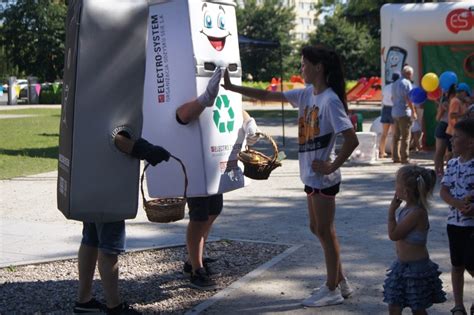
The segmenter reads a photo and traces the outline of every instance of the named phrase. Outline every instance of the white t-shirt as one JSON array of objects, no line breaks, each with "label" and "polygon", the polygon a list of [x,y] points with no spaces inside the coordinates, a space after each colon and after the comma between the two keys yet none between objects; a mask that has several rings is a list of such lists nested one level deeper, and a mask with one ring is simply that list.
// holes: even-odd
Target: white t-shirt
[{"label": "white t-shirt", "polygon": [[322,189],[337,185],[341,180],[340,169],[328,175],[316,173],[312,170],[311,165],[314,160],[333,160],[334,156],[334,145],[337,134],[345,130],[354,128],[345,111],[343,104],[331,88],[329,88],[317,95],[313,95],[313,86],[309,86],[303,89],[297,89],[284,92],[285,97],[293,107],[299,108],[298,123],[298,133],[299,155],[300,177],[304,184],[314,188]]},{"label": "white t-shirt", "polygon": [[393,106],[392,95],[392,83],[385,85],[382,90],[382,106]]},{"label": "white t-shirt", "polygon": [[[474,159],[462,163],[459,158],[454,158],[449,161],[443,178],[441,184],[449,188],[450,194],[457,199],[463,199],[469,196],[474,199]],[[464,216],[460,211],[449,205],[449,212],[447,220],[447,224],[459,226],[474,226],[474,217],[470,216]]]}]

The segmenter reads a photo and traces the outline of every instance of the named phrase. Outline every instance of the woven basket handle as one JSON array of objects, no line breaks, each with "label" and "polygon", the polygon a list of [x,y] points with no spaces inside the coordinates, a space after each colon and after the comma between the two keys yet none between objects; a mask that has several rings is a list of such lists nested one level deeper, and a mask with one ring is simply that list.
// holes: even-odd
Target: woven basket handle
[{"label": "woven basket handle", "polygon": [[[180,159],[175,156],[170,154],[170,157],[174,159],[181,164],[182,169],[184,174],[185,179],[184,196],[182,197],[186,198],[187,196],[188,179],[186,169],[184,165]],[[146,169],[151,165],[148,162],[145,166],[141,175],[140,186],[141,191],[142,195],[143,203],[144,205],[147,200],[146,200],[144,191],[143,186],[144,177]]]},{"label": "woven basket handle", "polygon": [[[271,137],[264,133],[258,132],[257,131],[256,135],[261,136],[264,138],[266,138],[272,145],[274,152],[273,157],[270,163],[273,164],[275,163],[278,157],[278,148],[275,142],[272,137]],[[247,147],[248,149],[248,146]]]}]

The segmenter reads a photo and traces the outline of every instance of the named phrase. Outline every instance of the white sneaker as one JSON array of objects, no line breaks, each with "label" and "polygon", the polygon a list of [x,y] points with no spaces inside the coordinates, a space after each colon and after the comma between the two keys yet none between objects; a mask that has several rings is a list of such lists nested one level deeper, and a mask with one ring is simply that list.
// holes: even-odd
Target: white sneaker
[{"label": "white sneaker", "polygon": [[338,287],[333,291],[329,290],[328,286],[324,286],[314,292],[311,296],[306,299],[302,301],[302,305],[309,307],[320,307],[332,305],[341,304],[344,300],[341,294],[339,287]]},{"label": "white sneaker", "polygon": [[338,287],[340,288],[341,294],[343,297],[344,298],[348,298],[353,292],[354,291],[348,281],[347,278],[343,278],[343,280],[339,283]]}]

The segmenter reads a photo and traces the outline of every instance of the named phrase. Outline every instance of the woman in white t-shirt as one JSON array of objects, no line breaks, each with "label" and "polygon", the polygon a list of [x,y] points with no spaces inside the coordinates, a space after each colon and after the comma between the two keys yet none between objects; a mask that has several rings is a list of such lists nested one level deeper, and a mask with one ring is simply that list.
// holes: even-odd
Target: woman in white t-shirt
[{"label": "woman in white t-shirt", "polygon": [[[351,122],[347,114],[348,109],[346,101],[345,84],[342,67],[339,57],[334,51],[322,45],[306,46],[302,49],[301,66],[301,73],[308,87],[284,92],[275,92],[234,85],[230,82],[229,73],[225,71],[223,88],[257,99],[267,101],[286,101],[299,109],[298,121],[299,131],[298,135],[300,175],[307,197],[311,231],[317,236],[324,251],[327,273],[327,281],[308,298],[301,303],[309,307],[319,307],[329,305],[339,304],[352,293],[352,289],[344,275],[341,266],[339,246],[334,223],[335,211],[335,196],[339,191],[341,176],[339,168],[349,157],[358,144],[358,140]],[[337,156],[333,153],[337,133],[343,134],[344,142]]]}]

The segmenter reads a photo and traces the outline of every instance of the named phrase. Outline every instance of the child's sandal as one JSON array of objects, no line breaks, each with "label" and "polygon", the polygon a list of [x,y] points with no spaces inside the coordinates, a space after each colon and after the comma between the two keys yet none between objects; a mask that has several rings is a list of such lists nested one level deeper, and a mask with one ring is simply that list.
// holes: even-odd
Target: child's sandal
[{"label": "child's sandal", "polygon": [[[467,313],[464,307],[465,306],[456,306],[449,311],[454,315],[467,315]],[[473,310],[471,306],[471,308],[471,315]]]}]

